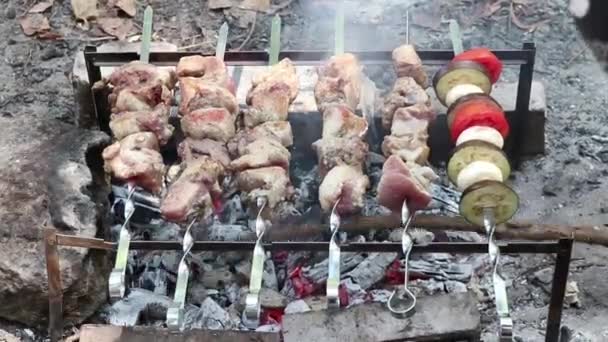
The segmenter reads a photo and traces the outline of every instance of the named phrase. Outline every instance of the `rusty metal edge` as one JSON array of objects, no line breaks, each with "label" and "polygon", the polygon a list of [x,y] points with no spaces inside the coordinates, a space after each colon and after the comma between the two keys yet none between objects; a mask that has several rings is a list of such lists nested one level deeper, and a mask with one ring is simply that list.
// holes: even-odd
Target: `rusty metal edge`
[{"label": "rusty metal edge", "polygon": [[44,228],[45,251],[48,283],[49,309],[49,333],[51,342],[56,342],[61,340],[63,333],[63,289],[61,277],[60,263],[58,251],[58,244],[56,229],[52,228]]}]

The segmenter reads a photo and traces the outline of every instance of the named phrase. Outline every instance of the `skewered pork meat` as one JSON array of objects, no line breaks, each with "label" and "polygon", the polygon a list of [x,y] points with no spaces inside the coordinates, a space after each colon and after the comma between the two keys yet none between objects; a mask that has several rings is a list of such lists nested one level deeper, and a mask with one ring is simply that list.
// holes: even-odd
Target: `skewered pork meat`
[{"label": "skewered pork meat", "polygon": [[341,105],[334,105],[330,106],[327,106],[323,114],[323,122],[322,137],[349,138],[362,138],[366,135],[368,128],[368,124],[365,118],[355,115],[347,106]]},{"label": "skewered pork meat", "polygon": [[359,138],[330,138],[319,139],[312,145],[318,156],[319,174],[322,180],[332,168],[341,165],[349,165],[356,168],[362,172],[369,149],[368,144],[363,141]]},{"label": "skewered pork meat", "polygon": [[240,171],[248,169],[258,168],[272,166],[277,166],[282,167],[287,170],[289,170],[289,160],[291,155],[287,149],[278,141],[268,138],[261,138],[247,145],[244,149],[243,153],[239,158],[232,161],[230,165],[233,170]]},{"label": "skewered pork meat", "polygon": [[393,64],[398,78],[399,77],[411,77],[423,88],[428,88],[428,77],[423,67],[422,62],[415,50],[414,46],[410,45],[403,45],[393,50],[392,54]]},{"label": "skewered pork meat", "polygon": [[186,115],[192,111],[199,109],[212,108],[224,108],[232,114],[238,113],[238,103],[236,97],[228,89],[223,86],[207,82],[201,78],[187,77],[180,77],[179,83],[181,94],[181,99],[179,107],[181,115]]},{"label": "skewered pork meat", "polygon": [[361,87],[361,67],[354,55],[348,53],[337,56],[334,56],[323,66],[318,69],[318,74],[319,78],[314,90],[317,106],[320,112],[324,112],[327,107],[334,104],[343,104],[348,106],[351,110],[355,110],[359,102]]},{"label": "skewered pork meat", "polygon": [[177,77],[196,77],[201,79],[202,81],[222,86],[228,89],[232,94],[236,94],[236,90],[235,85],[229,76],[224,61],[214,56],[209,56],[205,57],[198,55],[183,57],[179,60],[177,67]]},{"label": "skewered pork meat", "polygon": [[172,69],[160,68],[150,64],[138,61],[134,61],[121,66],[113,71],[108,80],[116,93],[120,92],[121,90],[129,87],[145,85],[162,85],[172,90],[176,82],[176,77],[175,73]]},{"label": "skewered pork meat", "polygon": [[171,92],[166,86],[158,84],[152,85],[137,85],[125,88],[117,92],[115,91],[108,96],[108,99],[113,113],[118,113],[126,111],[148,111],[153,110],[158,104],[171,105]]},{"label": "skewered pork meat", "polygon": [[382,174],[377,191],[379,204],[394,211],[400,212],[404,200],[407,200],[408,206],[411,210],[423,209],[427,207],[432,199],[427,190],[431,182],[437,178],[432,169],[412,163],[406,164],[400,157],[393,155],[388,158],[383,167]]},{"label": "skewered pork meat", "polygon": [[348,165],[340,165],[331,169],[325,177],[319,188],[319,199],[321,206],[324,211],[331,211],[335,203],[340,200],[336,209],[339,214],[344,215],[352,214],[357,212],[364,206],[364,197],[366,190],[369,186],[369,180],[367,176],[363,174],[359,168]]},{"label": "skewered pork meat", "polygon": [[168,123],[169,115],[169,108],[163,105],[159,105],[153,111],[137,111],[133,112],[129,111],[111,115],[111,120],[109,124],[111,130],[114,136],[117,140],[121,140],[129,135],[141,132],[151,132],[155,134],[160,144],[165,145],[173,134],[174,128]]},{"label": "skewered pork meat", "polygon": [[191,216],[202,212],[208,215],[210,211],[214,209],[214,204],[221,196],[222,191],[218,181],[220,180],[224,173],[224,167],[217,161],[205,155],[194,160],[189,161],[185,163],[185,167],[178,179],[169,188],[168,192],[161,205],[161,213],[165,219],[175,222],[184,222],[191,218]]},{"label": "skewered pork meat", "polygon": [[258,197],[267,197],[267,203],[270,208],[274,208],[278,204],[290,198],[293,190],[291,187],[288,171],[282,167],[274,166],[261,168],[244,170],[238,173],[237,180],[238,188],[242,191],[247,193],[246,200],[251,203],[255,203]]},{"label": "skewered pork meat", "polygon": [[398,137],[390,135],[385,137],[381,147],[384,155],[388,157],[394,155],[398,156],[403,160],[409,162],[414,162],[420,164],[424,164],[428,159],[430,153],[430,149],[427,145],[428,134],[425,132],[421,132],[420,134]]},{"label": "skewered pork meat", "polygon": [[224,142],[224,143],[234,136],[235,132],[235,117],[224,108],[205,108],[201,109],[195,110],[182,117],[181,122],[181,126],[186,136],[196,139],[204,139],[206,138]]},{"label": "skewered pork meat", "polygon": [[234,137],[228,142],[227,146],[228,150],[232,156],[237,157],[246,153],[245,149],[247,145],[259,139],[266,138],[273,139],[281,143],[283,146],[288,147],[293,144],[293,136],[290,123],[287,121],[270,121],[259,125],[251,129],[245,129],[238,131]]},{"label": "skewered pork meat", "polygon": [[158,141],[155,135],[149,132],[142,132],[130,135],[104,149],[102,156],[104,160],[104,168],[106,172],[111,174],[116,178],[126,182],[133,182],[145,189],[154,193],[160,193],[163,183],[164,166],[162,157],[158,151],[159,147]]},{"label": "skewered pork meat", "polygon": [[412,77],[402,77],[397,79],[390,94],[386,97],[382,112],[382,125],[386,130],[390,129],[395,111],[400,108],[412,106],[418,104],[423,105],[421,104],[427,105],[428,108],[431,108],[430,98],[424,89],[418,85]]},{"label": "skewered pork meat", "polygon": [[186,138],[178,145],[178,154],[182,160],[187,162],[201,157],[202,156],[208,156],[212,159],[220,163],[225,168],[229,167],[231,160],[227,150],[225,144],[211,139],[207,139],[197,140],[199,139]]},{"label": "skewered pork meat", "polygon": [[299,90],[298,77],[297,79],[296,69],[292,62],[287,58],[284,58],[278,63],[274,65],[268,70],[254,76],[252,83],[252,87],[249,92],[248,98],[253,98],[258,92],[261,86],[263,90],[265,86],[276,84],[285,84],[289,90],[288,94],[289,94],[290,101],[294,101],[298,94]]}]

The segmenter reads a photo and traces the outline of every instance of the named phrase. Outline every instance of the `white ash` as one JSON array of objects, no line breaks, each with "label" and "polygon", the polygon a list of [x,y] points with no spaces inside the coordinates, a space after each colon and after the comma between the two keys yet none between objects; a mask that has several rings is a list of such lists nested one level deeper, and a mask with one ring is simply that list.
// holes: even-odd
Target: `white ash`
[{"label": "white ash", "polygon": [[344,277],[350,277],[353,281],[355,283],[360,285],[362,289],[367,290],[383,278],[387,267],[397,258],[397,253],[371,253],[364,261],[360,263],[352,270],[344,274]]},{"label": "white ash", "polygon": [[241,322],[237,320],[233,317],[217,303],[208,296],[203,302],[200,308],[197,307],[190,310],[186,311],[184,319],[184,329],[199,329],[222,330],[229,330],[238,328]]},{"label": "white ash", "polygon": [[374,289],[369,291],[369,295],[371,296],[372,301],[377,302],[386,303],[390,297],[392,293],[391,291],[384,289]]},{"label": "white ash", "polygon": [[270,332],[274,333],[282,331],[281,330],[281,326],[278,324],[266,324],[268,325],[263,325],[255,329],[256,332]]},{"label": "white ash", "polygon": [[265,261],[264,267],[263,278],[262,277],[263,282],[262,283],[264,287],[277,291],[279,290],[278,285],[278,281],[276,273],[275,268],[274,262],[269,258],[268,257]]},{"label": "white ash", "polygon": [[354,283],[352,279],[348,278],[341,281],[340,285],[344,287],[348,293],[349,301],[348,307],[355,305],[361,304],[366,302],[367,298],[367,292],[358,284]]},{"label": "white ash", "polygon": [[134,326],[139,322],[140,316],[144,310],[151,306],[156,305],[163,307],[166,310],[170,305],[172,301],[169,297],[156,294],[153,292],[141,289],[132,289],[127,296],[111,305],[107,314],[107,322],[112,325],[123,326]]},{"label": "white ash", "polygon": [[444,285],[445,287],[445,291],[448,293],[464,293],[468,291],[467,287],[464,283],[457,281],[447,280],[449,281],[445,281]]},{"label": "white ash", "polygon": [[309,305],[304,300],[300,299],[298,299],[287,304],[284,311],[285,314],[292,314],[306,312],[311,311],[311,309]]}]

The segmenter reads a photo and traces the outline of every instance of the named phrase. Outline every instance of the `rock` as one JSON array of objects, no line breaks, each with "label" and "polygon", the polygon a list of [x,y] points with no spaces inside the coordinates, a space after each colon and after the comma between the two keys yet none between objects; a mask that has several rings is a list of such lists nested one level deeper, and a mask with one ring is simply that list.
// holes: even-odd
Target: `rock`
[{"label": "rock", "polygon": [[128,296],[116,302],[110,307],[107,320],[109,324],[120,326],[135,326],[139,321],[142,312],[147,310],[152,307],[156,307],[156,310],[166,311],[173,301],[169,297],[156,294],[150,291],[139,289],[132,289],[128,295]]},{"label": "rock", "polygon": [[284,313],[287,314],[306,312],[311,310],[310,306],[304,301],[304,300],[301,299],[290,302],[285,308]]},{"label": "rock", "polygon": [[[87,165],[97,166],[96,171],[100,171],[101,150],[109,141],[109,137],[103,133],[74,129],[69,131],[56,123],[40,121],[44,128],[62,136],[57,139],[39,132],[35,139],[11,123],[4,125],[4,140],[15,134],[19,135],[18,145],[3,145],[0,149],[0,156],[13,159],[10,165],[0,170],[0,208],[0,243],[3,247],[0,252],[0,317],[32,326],[44,324],[48,314],[48,291],[46,283],[46,268],[40,229],[45,225],[57,228],[59,233],[93,237],[97,235],[102,212],[107,212],[107,186],[97,172],[91,173]],[[59,247],[60,267],[63,288],[65,321],[77,324],[92,314],[107,298],[107,276],[111,266],[103,253],[90,253],[87,249],[79,248]],[[36,130],[30,125],[26,130]]]},{"label": "rock", "polygon": [[7,332],[7,331],[0,329],[0,341],[3,342],[19,342],[22,340],[20,339],[14,335]]}]

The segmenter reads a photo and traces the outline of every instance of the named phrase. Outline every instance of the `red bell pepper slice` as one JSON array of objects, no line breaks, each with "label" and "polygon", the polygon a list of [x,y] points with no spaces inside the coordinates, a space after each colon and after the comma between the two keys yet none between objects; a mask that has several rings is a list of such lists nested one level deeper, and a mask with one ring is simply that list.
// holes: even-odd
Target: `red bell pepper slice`
[{"label": "red bell pepper slice", "polygon": [[509,133],[509,124],[506,119],[504,112],[492,101],[488,99],[471,99],[455,108],[454,118],[450,130],[452,140],[455,142],[463,131],[473,126],[484,126],[491,127],[499,131],[503,138],[507,137]]},{"label": "red bell pepper slice", "polygon": [[492,84],[496,83],[501,75],[502,69],[502,63],[495,54],[492,53],[489,49],[485,48],[476,48],[461,53],[457,55],[453,58],[453,61],[472,61],[477,63],[484,67],[487,71],[490,77]]}]

